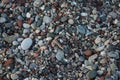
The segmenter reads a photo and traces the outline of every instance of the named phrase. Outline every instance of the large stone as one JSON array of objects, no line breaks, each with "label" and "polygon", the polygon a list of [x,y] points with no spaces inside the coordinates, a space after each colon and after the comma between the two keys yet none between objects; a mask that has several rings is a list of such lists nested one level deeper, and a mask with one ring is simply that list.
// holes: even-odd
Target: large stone
[{"label": "large stone", "polygon": [[27,38],[23,40],[21,44],[21,48],[24,50],[26,50],[30,48],[32,44],[32,39],[31,38]]}]

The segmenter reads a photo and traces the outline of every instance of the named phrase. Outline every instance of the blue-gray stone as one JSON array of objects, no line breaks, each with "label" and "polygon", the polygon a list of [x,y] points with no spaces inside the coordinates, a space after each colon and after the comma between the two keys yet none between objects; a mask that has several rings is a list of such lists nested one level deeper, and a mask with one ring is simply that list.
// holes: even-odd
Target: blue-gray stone
[{"label": "blue-gray stone", "polygon": [[84,26],[79,25],[78,27],[77,25],[77,32],[79,32],[83,34],[86,34],[86,30]]}]

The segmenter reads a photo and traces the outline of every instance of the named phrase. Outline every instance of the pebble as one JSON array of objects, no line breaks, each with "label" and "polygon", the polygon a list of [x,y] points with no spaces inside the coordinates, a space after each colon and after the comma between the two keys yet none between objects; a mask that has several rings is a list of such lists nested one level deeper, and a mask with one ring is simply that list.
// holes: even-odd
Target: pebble
[{"label": "pebble", "polygon": [[64,59],[64,52],[63,51],[58,49],[57,54],[56,52],[56,56],[57,60],[62,61],[60,60]]},{"label": "pebble", "polygon": [[92,55],[92,51],[91,50],[87,50],[83,53],[87,56],[91,56]]},{"label": "pebble", "polygon": [[6,19],[4,17],[0,17],[0,23],[2,23],[6,22]]},{"label": "pebble", "polygon": [[38,43],[39,46],[43,46],[44,45],[43,40],[39,40]]},{"label": "pebble", "polygon": [[96,45],[97,44],[101,42],[101,38],[98,36],[95,40]]},{"label": "pebble", "polygon": [[5,63],[4,64],[5,67],[7,67],[12,63],[13,63],[14,60],[12,59],[7,59]]},{"label": "pebble", "polygon": [[30,25],[26,23],[23,23],[23,27],[26,28],[30,28]]},{"label": "pebble", "polygon": [[11,79],[14,80],[18,79],[19,78],[17,74],[11,74]]},{"label": "pebble", "polygon": [[74,25],[74,23],[73,19],[70,19],[69,18],[68,23],[72,25],[73,23]]},{"label": "pebble", "polygon": [[83,12],[82,11],[81,16],[85,16],[84,17],[88,15],[87,13]]},{"label": "pebble", "polygon": [[40,6],[42,3],[42,1],[40,0],[35,0],[33,4],[35,8],[36,7],[40,7]]},{"label": "pebble", "polygon": [[95,78],[97,75],[97,71],[93,70],[92,70],[88,72],[87,75],[88,79],[90,79],[90,80]]},{"label": "pebble", "polygon": [[16,41],[13,41],[12,43],[13,45],[17,45],[20,44]]},{"label": "pebble", "polygon": [[21,44],[21,48],[24,50],[26,50],[30,48],[33,42],[31,38],[27,38],[23,40]]},{"label": "pebble", "polygon": [[79,32],[83,34],[87,33],[86,32],[86,30],[84,26],[79,25],[78,27],[77,25],[77,32]]},{"label": "pebble", "polygon": [[32,15],[28,12],[26,15],[27,18],[30,18],[31,16]]},{"label": "pebble", "polygon": [[88,58],[89,63],[90,62],[95,62],[95,59],[99,56],[96,54],[93,55]]},{"label": "pebble", "polygon": [[44,16],[43,18],[43,22],[48,23],[52,22],[51,21],[51,18],[47,16]]}]

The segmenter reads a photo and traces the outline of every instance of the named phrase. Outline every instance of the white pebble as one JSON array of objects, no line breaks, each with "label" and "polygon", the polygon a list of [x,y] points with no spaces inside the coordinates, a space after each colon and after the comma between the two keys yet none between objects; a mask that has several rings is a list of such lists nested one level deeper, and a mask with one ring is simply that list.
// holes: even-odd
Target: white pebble
[{"label": "white pebble", "polygon": [[28,12],[26,15],[27,18],[30,18],[31,16],[32,15]]},{"label": "white pebble", "polygon": [[21,48],[24,50],[25,50],[29,49],[32,44],[32,39],[31,38],[27,38],[23,40],[21,44]]},{"label": "white pebble", "polygon": [[14,45],[18,45],[18,42],[17,41],[13,41],[12,44]]},{"label": "white pebble", "polygon": [[23,23],[23,27],[26,28],[30,28],[30,25],[26,23]]}]

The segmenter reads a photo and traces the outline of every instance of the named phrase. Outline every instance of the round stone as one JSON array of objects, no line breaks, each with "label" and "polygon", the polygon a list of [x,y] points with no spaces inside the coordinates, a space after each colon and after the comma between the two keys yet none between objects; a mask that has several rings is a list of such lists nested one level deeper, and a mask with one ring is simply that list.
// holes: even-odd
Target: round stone
[{"label": "round stone", "polygon": [[36,7],[39,7],[42,3],[42,1],[40,0],[35,0],[33,4],[35,8]]},{"label": "round stone", "polygon": [[96,45],[97,44],[101,42],[101,38],[98,36],[95,40]]},{"label": "round stone", "polygon": [[47,16],[44,16],[43,18],[43,22],[48,23],[52,22],[51,21],[51,18]]},{"label": "round stone", "polygon": [[26,15],[27,18],[30,18],[31,16],[32,15],[28,12]]},{"label": "round stone", "polygon": [[93,70],[92,70],[88,72],[87,75],[88,79],[90,79],[90,80],[95,78],[97,75],[97,71]]},{"label": "round stone", "polygon": [[43,40],[40,40],[38,43],[39,47],[40,46],[44,45]]},{"label": "round stone", "polygon": [[57,60],[61,61],[64,57],[64,52],[62,50],[58,50],[56,56]]},{"label": "round stone", "polygon": [[23,34],[29,33],[31,31],[28,29],[24,29],[23,32]]},{"label": "round stone", "polygon": [[91,56],[92,55],[92,51],[91,50],[87,50],[83,53],[87,56]]},{"label": "round stone", "polygon": [[73,19],[69,19],[68,22],[70,24],[74,24],[74,23]]},{"label": "round stone", "polygon": [[18,75],[16,74],[11,74],[11,79],[14,80],[18,79]]},{"label": "round stone", "polygon": [[0,23],[4,23],[6,20],[4,17],[0,17]]},{"label": "round stone", "polygon": [[25,50],[29,49],[32,44],[32,39],[31,38],[27,38],[23,40],[21,44],[21,48],[24,50]]},{"label": "round stone", "polygon": [[23,23],[23,27],[26,28],[30,28],[30,25],[26,23]]},{"label": "round stone", "polygon": [[11,42],[14,44],[12,45],[18,45],[18,42],[16,41]]}]

